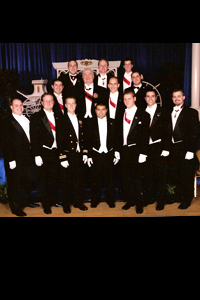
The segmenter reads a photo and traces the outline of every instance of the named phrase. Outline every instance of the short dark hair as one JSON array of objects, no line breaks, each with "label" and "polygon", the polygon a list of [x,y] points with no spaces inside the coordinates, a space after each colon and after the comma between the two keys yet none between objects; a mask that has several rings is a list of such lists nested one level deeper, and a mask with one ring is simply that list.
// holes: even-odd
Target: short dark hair
[{"label": "short dark hair", "polygon": [[185,96],[184,90],[181,88],[175,88],[172,92],[172,96],[173,94],[173,93],[177,92],[181,91],[179,92],[182,92],[183,96]]},{"label": "short dark hair", "polygon": [[41,102],[43,102],[43,98],[48,95],[53,97],[54,102],[55,102],[54,97],[54,95],[52,93],[48,92],[46,93],[44,93],[41,97]]},{"label": "short dark hair", "polygon": [[135,93],[133,89],[130,87],[131,88],[127,88],[124,93],[124,95],[131,94],[132,94],[133,97],[135,97]]},{"label": "short dark hair", "polygon": [[52,80],[52,84],[53,86],[55,82],[58,81],[62,82],[62,85],[64,85],[62,80],[58,78],[56,78]]},{"label": "short dark hair", "polygon": [[147,92],[154,92],[156,97],[157,95],[156,90],[152,88],[150,88],[146,90],[145,95],[146,97]]},{"label": "short dark hair", "polygon": [[105,106],[107,110],[108,108],[108,107],[107,103],[103,101],[99,101],[96,106],[95,108],[96,110],[97,106]]},{"label": "short dark hair", "polygon": [[70,61],[69,59],[68,66],[69,68],[69,63],[73,61],[76,63],[76,64],[78,68],[78,64],[76,60],[72,59]]},{"label": "short dark hair", "polygon": [[16,98],[12,98],[14,99],[11,99],[10,106],[14,105],[13,104],[13,101],[16,100],[18,100],[22,102],[23,103],[21,99]]},{"label": "short dark hair", "polygon": [[125,61],[131,61],[132,66],[133,64],[133,60],[130,58],[128,57],[124,59],[123,62],[123,66],[125,63]]},{"label": "short dark hair", "polygon": [[114,76],[112,76],[111,78],[110,76],[109,83],[110,81],[110,80],[114,78],[115,80],[116,78],[119,84],[119,80],[118,77]]}]

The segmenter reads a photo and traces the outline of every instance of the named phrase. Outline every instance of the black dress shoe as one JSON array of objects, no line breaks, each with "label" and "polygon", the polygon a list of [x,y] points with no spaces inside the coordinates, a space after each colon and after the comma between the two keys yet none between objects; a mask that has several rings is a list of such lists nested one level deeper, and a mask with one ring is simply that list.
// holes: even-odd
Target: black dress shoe
[{"label": "black dress shoe", "polygon": [[164,209],[164,204],[163,203],[159,203],[158,201],[156,208],[157,211],[160,211]]},{"label": "black dress shoe", "polygon": [[115,203],[108,203],[109,208],[115,208]]},{"label": "black dress shoe", "polygon": [[51,208],[44,208],[44,213],[47,214],[52,214]]},{"label": "black dress shoe", "polygon": [[126,210],[130,209],[131,205],[128,203],[127,203],[121,208],[124,210]]},{"label": "black dress shoe", "polygon": [[71,208],[68,206],[64,206],[63,209],[64,213],[69,214],[71,213]]},{"label": "black dress shoe", "polygon": [[178,208],[178,209],[182,209],[183,210],[188,208],[191,204],[185,203],[181,203]]},{"label": "black dress shoe", "polygon": [[83,204],[78,204],[80,205],[74,204],[75,209],[76,208],[78,208],[83,211],[84,211],[88,210],[87,206],[86,206]]},{"label": "black dress shoe", "polygon": [[27,214],[21,210],[20,209],[19,209],[12,210],[12,213],[18,216],[26,216]]},{"label": "black dress shoe", "polygon": [[53,205],[56,207],[62,207],[62,203],[60,202],[56,203]]},{"label": "black dress shoe", "polygon": [[143,207],[140,205],[136,205],[136,213],[138,214],[142,214],[143,212]]},{"label": "black dress shoe", "polygon": [[96,208],[98,205],[98,203],[91,203],[91,208]]},{"label": "black dress shoe", "polygon": [[28,207],[35,208],[41,206],[38,204],[34,203],[30,203],[29,202]]}]

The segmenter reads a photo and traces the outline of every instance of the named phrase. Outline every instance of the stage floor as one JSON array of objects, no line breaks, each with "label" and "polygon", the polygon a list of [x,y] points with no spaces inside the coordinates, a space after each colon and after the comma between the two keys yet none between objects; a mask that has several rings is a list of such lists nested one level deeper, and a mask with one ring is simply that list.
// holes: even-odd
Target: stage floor
[{"label": "stage floor", "polygon": [[[200,186],[198,186],[197,193],[198,197],[193,199],[191,206],[187,210],[182,210],[178,209],[179,203],[166,204],[164,210],[160,211],[155,211],[156,204],[154,204],[144,207],[144,212],[140,215],[136,214],[135,206],[130,208],[130,209],[126,211],[122,210],[122,206],[124,205],[124,202],[116,202],[116,208],[109,208],[106,202],[102,202],[95,208],[91,208],[89,203],[84,203],[88,207],[88,211],[81,211],[77,208],[71,207],[71,214],[65,214],[62,207],[57,208],[52,206],[52,215],[45,215],[41,206],[37,208],[30,208],[28,207],[23,210],[27,213],[27,217],[146,217],[181,216],[200,216]],[[4,204],[0,203],[0,217],[18,217],[11,213],[10,209],[9,204]]]}]

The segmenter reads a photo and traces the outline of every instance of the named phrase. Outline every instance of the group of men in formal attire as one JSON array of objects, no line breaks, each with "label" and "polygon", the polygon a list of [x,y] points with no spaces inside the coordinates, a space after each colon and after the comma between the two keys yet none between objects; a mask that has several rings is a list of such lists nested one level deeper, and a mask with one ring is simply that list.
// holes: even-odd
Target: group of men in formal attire
[{"label": "group of men in formal attire", "polygon": [[[166,187],[169,182],[176,187],[176,194],[180,209],[185,209],[189,207],[193,198],[193,185],[196,163],[195,151],[200,134],[199,120],[197,111],[186,106],[184,102],[185,98],[183,89],[173,90],[172,98],[174,105],[173,111],[168,111],[157,103],[157,92],[142,82],[143,76],[137,71],[132,71],[133,63],[131,59],[125,59],[123,64],[125,72],[122,78],[116,78],[112,72],[108,72],[109,64],[106,59],[100,59],[99,64],[99,74],[95,76],[91,68],[86,68],[81,74],[77,74],[78,66],[75,60],[68,61],[68,74],[61,73],[59,77],[52,82],[53,93],[44,93],[41,98],[41,110],[31,116],[29,121],[23,114],[23,102],[17,98],[13,99],[10,107],[12,112],[10,116],[3,124],[2,145],[8,182],[9,202],[12,213],[21,216],[26,216],[23,207],[29,206],[34,207],[38,206],[30,196],[31,186],[36,173],[39,179],[39,193],[44,213],[51,214],[51,206],[63,206],[64,213],[70,214],[72,204],[81,210],[89,209],[84,204],[84,188],[87,184],[91,190],[91,208],[97,207],[100,201],[102,187],[105,188],[107,202],[110,208],[115,208],[114,190],[117,185],[123,192],[123,197],[125,204],[122,209],[126,210],[136,205],[136,212],[141,215],[144,206],[156,202],[156,209],[161,210],[165,208],[167,191]],[[60,192],[60,202],[57,196],[58,188]]]}]

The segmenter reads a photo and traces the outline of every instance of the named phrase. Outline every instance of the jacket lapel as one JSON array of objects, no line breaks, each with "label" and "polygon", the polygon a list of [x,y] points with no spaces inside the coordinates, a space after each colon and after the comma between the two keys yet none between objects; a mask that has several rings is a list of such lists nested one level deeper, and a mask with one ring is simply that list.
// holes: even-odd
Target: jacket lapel
[{"label": "jacket lapel", "polygon": [[157,108],[154,115],[152,122],[150,127],[153,127],[155,123],[156,123],[158,119],[161,115],[161,109],[162,108],[158,107]]},{"label": "jacket lapel", "polygon": [[53,135],[49,122],[49,121],[44,111],[42,110],[41,112],[42,116],[42,120],[45,126],[49,132]]},{"label": "jacket lapel", "polygon": [[20,124],[16,121],[14,117],[13,118],[12,116],[11,121],[12,124],[21,135],[24,136],[24,137],[27,141],[29,144],[29,141],[25,132]]},{"label": "jacket lapel", "polygon": [[174,132],[176,129],[177,128],[179,128],[179,124],[180,124],[185,115],[186,110],[185,107],[184,107],[181,112],[177,120],[176,124],[174,128]]},{"label": "jacket lapel", "polygon": [[135,114],[134,118],[131,125],[129,133],[130,134],[138,123],[140,119],[140,113],[138,109],[137,110]]}]

